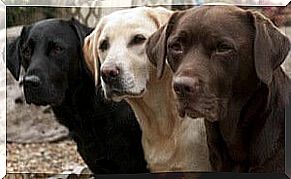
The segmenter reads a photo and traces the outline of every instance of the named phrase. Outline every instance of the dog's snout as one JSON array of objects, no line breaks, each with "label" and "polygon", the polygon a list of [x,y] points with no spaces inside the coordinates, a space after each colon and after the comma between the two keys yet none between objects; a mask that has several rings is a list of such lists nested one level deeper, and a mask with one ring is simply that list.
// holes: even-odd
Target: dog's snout
[{"label": "dog's snout", "polygon": [[120,69],[115,65],[109,65],[107,66],[103,66],[101,69],[101,74],[102,78],[104,81],[105,82],[109,82],[109,81],[114,79],[117,78],[120,72]]},{"label": "dog's snout", "polygon": [[40,78],[38,76],[34,75],[30,75],[28,76],[24,76],[23,81],[24,85],[29,87],[33,87],[36,88],[40,86],[41,82]]},{"label": "dog's snout", "polygon": [[200,90],[200,84],[198,79],[197,78],[183,77],[177,77],[173,79],[173,86],[175,93],[179,96],[185,97],[185,96],[197,94]]}]

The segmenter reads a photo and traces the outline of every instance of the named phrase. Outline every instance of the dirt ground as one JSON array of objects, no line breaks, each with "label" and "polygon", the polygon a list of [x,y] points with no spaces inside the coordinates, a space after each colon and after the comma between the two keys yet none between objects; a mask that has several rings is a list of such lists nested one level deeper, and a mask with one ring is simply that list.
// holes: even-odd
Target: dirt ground
[{"label": "dirt ground", "polygon": [[[75,142],[70,139],[68,135],[68,130],[57,122],[53,113],[49,106],[38,106],[26,104],[22,89],[21,82],[14,79],[10,73],[4,71],[4,75],[6,72],[6,79],[1,79],[7,85],[6,102],[7,109],[6,110],[6,138],[7,142],[6,147],[6,169],[7,173],[46,173],[50,175],[61,173],[89,173],[86,165],[78,153]],[[8,30],[8,41],[15,33],[19,33],[20,27],[18,27]],[[2,73],[5,68],[0,68]]]},{"label": "dirt ground", "polygon": [[7,144],[7,173],[51,173],[49,174],[57,173],[61,173],[65,171],[74,171],[75,168],[85,166],[84,162],[78,153],[77,154],[76,145],[73,141],[69,140],[63,140],[58,142],[32,143],[28,144],[10,143]]},{"label": "dirt ground", "polygon": [[7,127],[6,131],[7,139],[6,149],[7,161],[7,173],[41,173],[54,174],[66,172],[69,173],[73,173],[78,170],[81,171],[87,167],[80,156],[77,151],[75,142],[68,137],[68,130],[57,122],[49,106],[41,107],[25,104],[22,88],[16,81],[12,79],[10,74],[7,73]]}]

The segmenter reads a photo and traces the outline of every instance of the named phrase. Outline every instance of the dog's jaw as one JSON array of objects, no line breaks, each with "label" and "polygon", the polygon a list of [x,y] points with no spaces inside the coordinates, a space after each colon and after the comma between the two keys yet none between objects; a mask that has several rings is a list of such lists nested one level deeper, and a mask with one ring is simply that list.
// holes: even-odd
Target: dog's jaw
[{"label": "dog's jaw", "polygon": [[109,100],[113,100],[114,101],[119,102],[124,99],[129,98],[139,98],[143,96],[146,90],[145,88],[140,88],[140,90],[134,90],[136,91],[125,89],[113,89],[111,88],[107,85],[101,79],[101,84],[104,91],[105,98]]},{"label": "dog's jaw", "polygon": [[[209,99],[205,100],[205,98],[200,99],[200,98],[195,100],[190,97],[186,98],[182,98],[176,97],[176,104],[178,112],[180,117],[185,118],[183,117],[187,116],[194,119],[200,118],[204,118],[209,121],[212,122],[218,121],[221,118],[224,111],[220,111],[224,109],[225,101],[223,100],[214,100],[217,98]],[[195,101],[197,102],[192,102]]]}]

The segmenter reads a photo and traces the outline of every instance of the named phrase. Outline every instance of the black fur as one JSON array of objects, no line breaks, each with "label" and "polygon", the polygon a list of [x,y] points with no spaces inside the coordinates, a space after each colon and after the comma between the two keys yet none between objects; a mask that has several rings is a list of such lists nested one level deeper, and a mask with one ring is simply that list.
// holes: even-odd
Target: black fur
[{"label": "black fur", "polygon": [[51,105],[58,121],[69,129],[70,134],[77,144],[78,151],[86,163],[94,174],[121,173],[142,173],[147,172],[141,141],[141,132],[133,111],[125,101],[118,103],[106,101],[100,87],[96,90],[93,79],[90,75],[84,61],[82,51],[82,44],[84,39],[92,30],[73,19],[69,20],[54,19],[44,20],[23,28],[21,35],[15,41],[8,45],[7,60],[7,67],[18,81],[21,63],[26,72],[24,78],[32,75],[37,76],[40,80],[42,84],[38,87],[33,87],[24,81],[24,85],[25,97],[27,102],[39,105]]}]

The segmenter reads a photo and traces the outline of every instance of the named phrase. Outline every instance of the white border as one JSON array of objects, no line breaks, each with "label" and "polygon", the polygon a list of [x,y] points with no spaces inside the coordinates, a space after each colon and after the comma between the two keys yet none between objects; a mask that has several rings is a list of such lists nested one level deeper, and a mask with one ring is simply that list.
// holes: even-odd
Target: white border
[{"label": "white border", "polygon": [[[5,51],[1,50],[1,48],[6,50],[6,11],[6,6],[42,6],[65,7],[118,7],[130,7],[133,5],[138,6],[149,5],[147,6],[164,5],[203,5],[203,3],[199,4],[196,2],[199,0],[191,0],[197,3],[183,3],[179,0],[178,1],[182,3],[173,3],[172,4],[173,0],[162,0],[163,2],[159,1],[155,4],[151,4],[149,1],[145,0],[83,0],[24,0],[0,0],[0,17],[5,17],[5,18],[0,18],[0,68],[5,68],[4,70],[0,70],[0,132],[0,178],[3,178],[6,174],[6,132],[1,133],[1,131],[6,131],[6,83],[3,87],[1,83],[1,78],[5,78],[6,82],[6,59]],[[254,4],[247,3],[243,4],[232,3],[235,5],[242,6],[286,6],[291,0],[271,0],[274,2],[271,4],[266,4],[260,3],[260,0],[255,0],[258,2]],[[5,100],[1,100],[2,88],[5,92],[3,97]],[[208,4],[212,0],[206,0]],[[4,29],[1,27],[4,22]],[[219,2],[224,2],[224,0],[220,0]],[[211,2],[217,2],[216,0]],[[168,1],[168,3],[164,2]],[[282,29],[283,31],[286,29]]]},{"label": "white border", "polygon": [[[131,7],[133,4],[137,6],[142,6],[146,5],[150,6],[157,5],[202,5],[206,3],[211,3],[215,2],[224,3],[229,3],[227,0],[159,0],[154,3],[149,0],[2,0],[6,6],[47,6],[70,7],[74,7],[78,6],[87,7]],[[291,0],[267,0],[273,2],[268,3],[264,2],[266,0],[245,0],[245,3],[237,4],[239,3],[230,3],[231,4],[241,6],[286,6]]]}]

